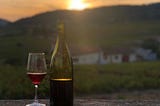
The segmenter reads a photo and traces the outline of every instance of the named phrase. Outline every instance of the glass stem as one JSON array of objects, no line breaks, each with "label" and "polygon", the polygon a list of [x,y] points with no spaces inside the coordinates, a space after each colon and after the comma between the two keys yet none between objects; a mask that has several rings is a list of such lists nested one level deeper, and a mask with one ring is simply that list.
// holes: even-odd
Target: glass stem
[{"label": "glass stem", "polygon": [[34,100],[37,104],[38,102],[37,93],[38,85],[35,85],[35,96]]}]

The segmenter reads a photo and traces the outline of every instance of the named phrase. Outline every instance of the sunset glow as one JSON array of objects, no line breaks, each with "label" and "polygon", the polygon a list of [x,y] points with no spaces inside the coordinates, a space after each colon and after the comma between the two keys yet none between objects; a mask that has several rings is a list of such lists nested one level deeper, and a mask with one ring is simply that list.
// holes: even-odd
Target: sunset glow
[{"label": "sunset glow", "polygon": [[83,2],[85,1],[81,0],[71,0],[70,5],[69,3],[69,8],[67,9],[72,10],[83,10],[89,7],[89,4]]},{"label": "sunset glow", "polygon": [[15,21],[22,18],[28,17],[45,12],[50,11],[52,11],[62,9],[67,10],[65,9],[72,10],[83,10],[87,8],[93,8],[103,6],[120,5],[138,5],[154,3],[160,2],[160,0],[0,0],[0,19],[6,19],[10,21]]}]

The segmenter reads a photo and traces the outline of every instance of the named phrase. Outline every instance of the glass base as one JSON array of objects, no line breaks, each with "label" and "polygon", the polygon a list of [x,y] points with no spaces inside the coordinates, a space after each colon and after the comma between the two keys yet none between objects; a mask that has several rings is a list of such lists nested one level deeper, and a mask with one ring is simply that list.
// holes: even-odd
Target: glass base
[{"label": "glass base", "polygon": [[46,104],[44,104],[33,102],[35,103],[29,104],[25,105],[27,106],[46,106]]}]

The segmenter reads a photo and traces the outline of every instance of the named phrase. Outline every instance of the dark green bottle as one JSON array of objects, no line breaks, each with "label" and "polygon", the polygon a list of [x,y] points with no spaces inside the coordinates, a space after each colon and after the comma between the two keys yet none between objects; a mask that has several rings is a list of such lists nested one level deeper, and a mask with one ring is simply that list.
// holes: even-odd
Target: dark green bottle
[{"label": "dark green bottle", "polygon": [[50,106],[73,106],[73,65],[72,61],[67,44],[65,38],[64,23],[60,21],[59,20],[57,27],[58,34],[55,47],[51,58],[50,69]]}]

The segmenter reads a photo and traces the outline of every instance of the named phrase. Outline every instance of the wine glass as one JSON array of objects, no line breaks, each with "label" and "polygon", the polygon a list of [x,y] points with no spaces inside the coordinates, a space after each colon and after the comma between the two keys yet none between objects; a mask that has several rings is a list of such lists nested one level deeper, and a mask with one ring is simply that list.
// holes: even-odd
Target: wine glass
[{"label": "wine glass", "polygon": [[42,104],[38,102],[37,93],[38,86],[47,73],[47,68],[45,58],[45,54],[43,53],[29,53],[27,67],[27,74],[28,76],[31,80],[35,87],[35,95],[34,102],[30,104],[25,105],[28,106],[47,106],[44,104]]}]

